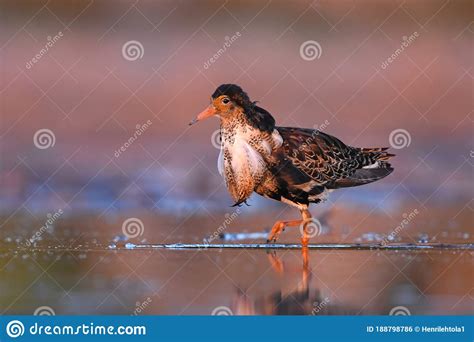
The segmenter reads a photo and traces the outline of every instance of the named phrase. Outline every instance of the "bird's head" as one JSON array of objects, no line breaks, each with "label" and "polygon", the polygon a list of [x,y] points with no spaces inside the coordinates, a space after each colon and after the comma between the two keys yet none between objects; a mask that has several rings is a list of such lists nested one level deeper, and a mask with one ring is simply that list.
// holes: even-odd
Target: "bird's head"
[{"label": "bird's head", "polygon": [[190,122],[190,125],[203,120],[212,116],[217,116],[223,119],[231,118],[238,113],[248,113],[252,111],[254,104],[243,90],[238,85],[232,84],[221,84],[214,92],[211,97],[211,104],[199,114],[194,120]]},{"label": "bird's head", "polygon": [[264,109],[256,105],[256,102],[252,102],[246,92],[243,91],[242,88],[234,84],[221,84],[214,92],[211,97],[211,104],[205,109],[193,120],[189,124],[191,125],[199,121],[201,121],[212,116],[217,116],[224,120],[230,119],[238,115],[243,114],[248,124],[262,131],[268,132],[272,132],[275,126],[275,121],[271,114]]}]

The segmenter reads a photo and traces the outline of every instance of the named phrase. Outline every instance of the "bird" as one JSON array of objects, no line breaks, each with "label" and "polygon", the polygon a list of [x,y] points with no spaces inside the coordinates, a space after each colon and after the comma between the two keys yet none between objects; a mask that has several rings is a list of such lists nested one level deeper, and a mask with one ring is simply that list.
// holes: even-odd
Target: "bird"
[{"label": "bird", "polygon": [[234,202],[234,206],[242,206],[254,192],[261,196],[287,204],[298,209],[302,219],[285,221],[279,220],[275,222],[268,236],[267,243],[275,243],[286,227],[300,227],[302,247],[308,246],[309,239],[316,227],[311,227],[315,222],[309,210],[309,205],[319,203],[327,199],[328,194],[336,189],[359,186],[377,181],[391,174],[394,169],[388,161],[394,155],[388,152],[388,147],[365,148],[353,147],[345,144],[337,138],[317,129],[277,126],[274,118],[269,112],[252,101],[244,90],[236,84],[221,84],[210,97],[210,104],[189,123],[189,126],[214,116],[220,118],[220,128],[221,146],[217,164],[218,169]]}]

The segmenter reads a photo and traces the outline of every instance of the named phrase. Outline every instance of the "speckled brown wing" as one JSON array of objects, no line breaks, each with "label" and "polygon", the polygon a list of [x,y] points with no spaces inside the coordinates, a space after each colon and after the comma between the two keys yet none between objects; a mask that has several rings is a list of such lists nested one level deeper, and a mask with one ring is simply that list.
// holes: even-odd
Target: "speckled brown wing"
[{"label": "speckled brown wing", "polygon": [[[334,188],[355,186],[369,183],[384,177],[391,173],[394,169],[385,161],[394,155],[386,152],[387,148],[357,148],[346,145],[338,139],[330,135],[317,130],[309,129],[285,127],[276,127],[283,139],[283,147],[286,157],[297,169],[306,174],[314,180],[327,188]],[[370,168],[362,168],[376,164]]]}]

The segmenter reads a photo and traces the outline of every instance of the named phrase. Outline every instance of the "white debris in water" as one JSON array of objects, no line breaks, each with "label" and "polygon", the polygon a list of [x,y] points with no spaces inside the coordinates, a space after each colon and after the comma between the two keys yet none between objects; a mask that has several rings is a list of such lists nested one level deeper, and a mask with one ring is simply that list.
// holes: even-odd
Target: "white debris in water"
[{"label": "white debris in water", "polygon": [[265,239],[269,236],[267,232],[254,232],[252,233],[226,233],[222,234],[221,239],[225,241],[235,241],[253,239]]},{"label": "white debris in water", "polygon": [[429,242],[429,238],[428,234],[424,233],[420,233],[418,239],[418,243],[427,243]]},{"label": "white debris in water", "polygon": [[131,243],[126,243],[125,246],[126,249],[133,249],[137,246],[135,244]]},{"label": "white debris in water", "polygon": [[112,243],[108,245],[108,249],[115,249],[118,247],[114,244]]},{"label": "white debris in water", "polygon": [[[365,233],[360,237],[355,239],[355,242],[359,243],[362,242],[380,242],[384,240],[385,236],[381,234],[373,232],[367,232],[369,233]],[[391,241],[394,239],[393,236]]]}]

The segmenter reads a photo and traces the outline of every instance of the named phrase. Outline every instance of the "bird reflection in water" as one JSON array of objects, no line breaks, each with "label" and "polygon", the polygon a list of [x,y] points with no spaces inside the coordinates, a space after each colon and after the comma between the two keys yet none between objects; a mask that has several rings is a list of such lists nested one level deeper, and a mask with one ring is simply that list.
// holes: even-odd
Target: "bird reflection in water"
[{"label": "bird reflection in water", "polygon": [[[310,254],[308,248],[302,248],[301,253],[302,266],[299,271],[302,275],[295,289],[287,293],[280,289],[268,295],[259,296],[254,298],[241,289],[237,289],[233,299],[232,310],[235,315],[334,315],[347,314],[358,311],[344,308],[339,305],[331,303],[331,299],[322,295],[320,290],[315,287],[311,288],[311,280],[313,276],[310,264]],[[283,262],[275,250],[268,251],[268,259],[273,271],[281,277],[285,277],[290,275]],[[295,274],[291,273],[291,278]]]}]

